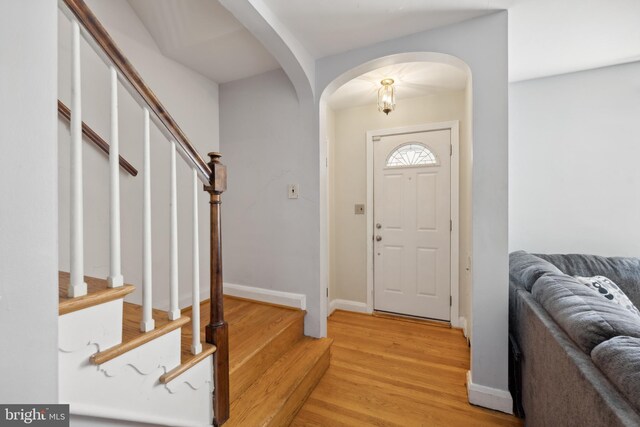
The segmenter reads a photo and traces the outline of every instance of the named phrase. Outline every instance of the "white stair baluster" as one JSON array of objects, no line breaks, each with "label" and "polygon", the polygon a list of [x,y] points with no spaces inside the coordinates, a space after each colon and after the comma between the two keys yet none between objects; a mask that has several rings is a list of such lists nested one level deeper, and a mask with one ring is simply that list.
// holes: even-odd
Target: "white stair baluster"
[{"label": "white stair baluster", "polygon": [[144,143],[143,166],[143,285],[142,289],[143,299],[143,309],[141,325],[141,332],[147,332],[153,330],[155,326],[154,320],[152,316],[152,248],[151,225],[151,182],[150,159],[150,129],[149,110],[145,106],[144,111]]},{"label": "white stair baluster", "polygon": [[110,179],[110,274],[108,278],[109,287],[120,287],[124,283],[121,271],[121,243],[120,220],[120,201],[119,158],[119,136],[118,113],[118,77],[117,72],[114,66],[110,66],[111,90],[111,119],[110,146],[109,157]]},{"label": "white stair baluster", "polygon": [[80,38],[80,29],[77,21],[72,19],[72,32],[71,103],[70,107],[71,111],[70,127],[71,135],[70,160],[70,201],[71,205],[70,214],[70,281],[68,291],[68,297],[77,297],[87,294],[87,285],[84,280],[83,217],[83,171],[81,95]]},{"label": "white stair baluster", "polygon": [[198,206],[198,175],[196,169],[193,167],[193,251],[192,255],[193,269],[192,298],[192,341],[191,350],[192,354],[199,354],[202,350],[202,346],[200,340],[200,293],[199,276],[200,272],[199,263]]},{"label": "white stair baluster", "polygon": [[181,314],[178,303],[178,282],[179,278],[178,271],[178,236],[177,213],[177,198],[176,155],[176,144],[174,140],[170,142],[171,157],[170,172],[171,176],[170,191],[170,309],[168,314],[169,320],[175,320],[181,317]]}]

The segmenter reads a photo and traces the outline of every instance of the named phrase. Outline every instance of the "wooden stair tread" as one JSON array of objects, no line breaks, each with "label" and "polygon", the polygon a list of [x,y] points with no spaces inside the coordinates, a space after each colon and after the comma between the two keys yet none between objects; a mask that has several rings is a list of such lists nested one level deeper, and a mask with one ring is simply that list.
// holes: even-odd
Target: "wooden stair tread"
[{"label": "wooden stair tread", "polygon": [[306,312],[302,310],[258,303],[252,301],[229,297],[225,297],[225,317],[229,325],[229,368],[232,373],[263,348],[281,331],[287,328],[294,322],[302,321]]},{"label": "wooden stair tread", "polygon": [[[233,400],[242,393],[270,366],[296,342],[303,337],[304,319],[305,311],[293,308],[274,305],[235,297],[225,296],[224,300],[226,320],[229,324],[230,390],[230,399]],[[182,328],[182,350],[184,357],[190,356],[192,324],[190,323]],[[204,301],[200,307],[201,342],[205,342],[205,326],[209,320],[210,301]],[[192,315],[190,306],[181,312],[185,315]]]},{"label": "wooden stair tread", "polygon": [[[280,319],[276,324],[270,324],[265,328],[262,329],[262,334],[253,337],[253,341],[249,341],[237,331],[230,326],[230,351],[233,357],[230,354],[230,374],[242,369],[249,361],[268,346],[272,340],[295,323],[299,322],[303,328],[304,312],[297,312]],[[232,338],[234,337],[234,345],[231,344]],[[303,337],[302,332],[299,337]]]},{"label": "wooden stair tread", "polygon": [[[305,311],[298,309],[268,304],[229,296],[224,296],[225,318],[229,325],[229,359],[230,373],[235,370],[270,341],[278,332],[304,317]],[[201,342],[205,341],[204,328],[209,323],[210,309],[210,304],[208,300],[201,304],[200,310]],[[191,333],[191,323],[183,329],[183,335]],[[182,311],[184,315],[191,315],[191,307]]]},{"label": "wooden stair tread", "polygon": [[135,290],[134,286],[126,284],[120,287],[112,288],[108,288],[108,280],[85,276],[85,281],[87,284],[87,295],[79,297],[71,298],[67,297],[67,292],[70,281],[70,273],[59,271],[59,315],[62,315],[118,299],[123,298]]},{"label": "wooden stair tread", "polygon": [[202,343],[202,350],[198,355],[193,355],[190,348],[191,342],[189,337],[186,351],[185,348],[185,339],[183,335],[182,341],[181,362],[179,366],[164,374],[159,379],[161,383],[166,384],[178,377],[192,367],[212,354],[216,351],[216,346],[206,343]]},{"label": "wooden stair tread", "polygon": [[122,343],[113,347],[97,353],[91,356],[91,363],[99,365],[115,358],[150,341],[168,333],[189,323],[190,318],[185,316],[173,321],[169,320],[166,312],[158,309],[153,310],[153,317],[155,321],[155,329],[145,333],[140,330],[140,322],[142,318],[142,306],[130,303],[124,303],[123,312],[123,334]]},{"label": "wooden stair tread", "polygon": [[[242,388],[232,387],[235,394],[244,390],[253,379],[250,374],[259,374],[277,359],[284,350],[276,354],[272,351],[269,355],[273,360],[266,359],[262,351],[273,339],[281,336],[283,330],[292,335],[297,332],[287,331],[295,322],[299,322],[302,328],[305,311],[297,309],[253,301],[235,297],[225,296],[225,315],[229,328],[230,375],[234,377],[233,373],[241,371],[247,362],[257,355],[264,356],[256,358],[258,362],[266,362],[257,373],[248,368],[234,383]],[[160,382],[167,383],[173,380],[205,358],[216,351],[215,346],[205,343],[205,327],[209,322],[210,305],[209,301],[204,301],[200,307],[200,340],[203,346],[203,352],[195,356],[191,353],[192,331],[192,325],[190,321],[182,326],[181,335],[181,364],[177,367],[161,376]],[[137,324],[131,322],[131,334],[138,333]],[[181,311],[183,316],[192,314],[191,306]],[[154,309],[154,317],[163,315],[166,320],[165,313]],[[139,320],[140,314],[134,314],[133,318]],[[159,325],[158,319],[155,326]],[[125,319],[130,316],[125,315]],[[300,338],[302,333],[300,329]]]},{"label": "wooden stair tread", "polygon": [[[191,351],[193,322],[189,322],[183,326],[181,332],[181,364],[172,370],[166,373],[160,377],[160,382],[165,384],[170,382],[207,357],[216,351],[216,346],[206,343],[205,340],[204,325],[201,329],[200,340],[202,344],[202,352],[197,355],[193,355]],[[201,315],[201,324],[205,324]],[[190,310],[184,310],[183,313],[190,312]]]},{"label": "wooden stair tread", "polygon": [[253,353],[251,357],[247,358],[240,364],[236,364],[234,369],[230,372],[230,401],[235,400],[289,349],[299,341],[304,335],[304,324],[301,316],[299,321],[290,322],[289,326],[278,331],[271,338],[271,339]]},{"label": "wooden stair tread", "polygon": [[231,415],[225,426],[273,426],[288,425],[322,376],[328,367],[331,339],[316,339],[305,337],[300,340],[279,359],[254,383],[238,398],[231,403]]}]

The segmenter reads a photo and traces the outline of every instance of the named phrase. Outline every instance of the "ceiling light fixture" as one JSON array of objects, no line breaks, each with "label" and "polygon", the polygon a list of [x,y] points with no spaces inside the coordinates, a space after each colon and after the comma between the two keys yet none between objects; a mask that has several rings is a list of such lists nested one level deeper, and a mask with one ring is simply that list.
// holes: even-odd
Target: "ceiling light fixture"
[{"label": "ceiling light fixture", "polygon": [[394,111],[395,107],[395,95],[394,80],[389,78],[384,78],[381,82],[382,87],[378,91],[378,110],[388,115],[392,111]]}]

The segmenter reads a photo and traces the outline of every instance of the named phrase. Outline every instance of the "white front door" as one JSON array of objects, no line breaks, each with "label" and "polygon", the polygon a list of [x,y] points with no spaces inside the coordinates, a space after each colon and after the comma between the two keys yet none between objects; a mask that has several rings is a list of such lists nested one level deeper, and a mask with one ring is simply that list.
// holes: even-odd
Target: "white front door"
[{"label": "white front door", "polygon": [[450,321],[451,203],[451,130],[447,129],[399,135],[384,136],[374,143],[374,306],[377,310]]}]

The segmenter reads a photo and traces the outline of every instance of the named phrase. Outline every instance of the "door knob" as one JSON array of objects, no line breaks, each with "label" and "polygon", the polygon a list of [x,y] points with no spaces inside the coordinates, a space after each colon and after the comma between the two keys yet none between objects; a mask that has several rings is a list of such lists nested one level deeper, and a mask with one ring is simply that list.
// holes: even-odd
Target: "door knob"
[{"label": "door knob", "polygon": [[377,223],[376,225],[376,229],[381,229],[381,227],[382,227],[380,223]]},{"label": "door knob", "polygon": [[375,240],[379,242],[380,241],[382,240],[382,236],[378,235],[375,237]]}]

